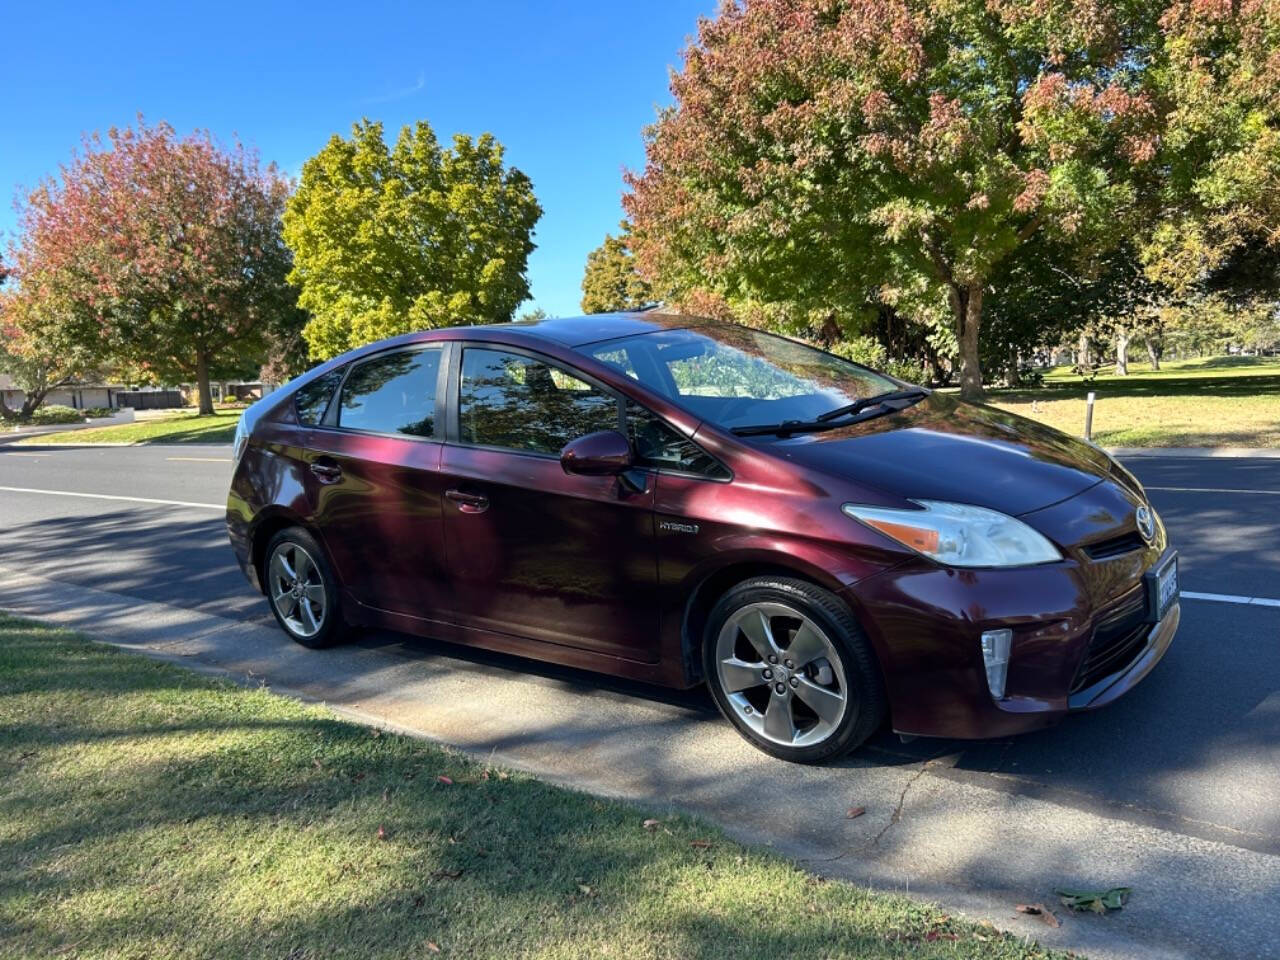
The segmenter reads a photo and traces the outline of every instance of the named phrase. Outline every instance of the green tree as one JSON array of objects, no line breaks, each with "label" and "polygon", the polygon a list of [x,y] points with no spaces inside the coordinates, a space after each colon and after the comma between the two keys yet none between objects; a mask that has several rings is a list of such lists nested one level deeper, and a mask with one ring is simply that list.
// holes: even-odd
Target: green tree
[{"label": "green tree", "polygon": [[354,126],[350,140],[337,135],[303,166],[301,181],[284,217],[284,236],[295,257],[290,280],[300,289],[299,304],[312,315],[303,332],[313,356],[324,360],[354,346],[412,330],[460,324],[507,321],[529,294],[527,260],[534,247],[530,234],[541,213],[529,180],[519,169],[503,166],[504,149],[491,135],[454,137],[452,148],[442,149],[427,122],[403,128],[393,148],[384,143],[382,124],[366,120]]},{"label": "green tree", "polygon": [[1190,247],[1192,266],[1210,266],[1216,253],[1274,229],[1280,121],[1275,0],[1120,0],[753,0],[728,4],[715,19],[704,20],[671,85],[676,100],[648,132],[646,168],[630,177],[624,204],[632,221],[639,266],[665,296],[706,287],[727,297],[784,301],[856,315],[890,299],[902,315],[939,305],[948,311],[958,341],[963,396],[981,397],[980,335],[986,307],[1006,296],[1033,238],[1054,245],[1079,272],[1136,235],[1153,279],[1169,283],[1163,261]]},{"label": "green tree", "polygon": [[655,302],[648,284],[637,271],[630,241],[630,224],[625,220],[620,223],[620,234],[616,237],[607,233],[602,244],[588,254],[582,285],[583,295],[580,308],[587,314],[644,309]]},{"label": "green tree", "polygon": [[[0,372],[7,374],[15,385],[25,392],[19,409],[11,409],[0,394],[0,419],[26,421],[42,404],[50,391],[100,372],[100,359],[92,348],[76,338],[66,338],[66,325],[57,323],[59,304],[40,287],[42,278],[32,275],[23,286],[0,291]],[[9,274],[0,264],[0,286]]]}]

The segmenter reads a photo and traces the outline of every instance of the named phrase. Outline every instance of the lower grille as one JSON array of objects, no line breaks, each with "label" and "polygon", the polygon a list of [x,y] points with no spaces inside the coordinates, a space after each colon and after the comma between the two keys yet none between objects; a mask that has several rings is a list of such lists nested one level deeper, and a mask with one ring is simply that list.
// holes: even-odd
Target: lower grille
[{"label": "lower grille", "polygon": [[1138,550],[1144,549],[1147,545],[1138,533],[1131,532],[1119,536],[1088,545],[1083,548],[1085,553],[1093,560],[1101,560],[1123,555]]},{"label": "lower grille", "polygon": [[1106,677],[1121,671],[1130,665],[1145,647],[1150,625],[1146,622],[1147,600],[1145,589],[1140,586],[1108,613],[1097,625],[1085,656],[1078,669],[1070,690],[1073,694],[1090,686]]}]

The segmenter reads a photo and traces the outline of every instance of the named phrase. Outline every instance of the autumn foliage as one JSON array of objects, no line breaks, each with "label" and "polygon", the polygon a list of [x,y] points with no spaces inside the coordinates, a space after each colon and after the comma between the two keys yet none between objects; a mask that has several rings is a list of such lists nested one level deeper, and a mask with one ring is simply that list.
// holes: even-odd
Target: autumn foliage
[{"label": "autumn foliage", "polygon": [[284,282],[290,258],[280,238],[280,221],[290,184],[271,166],[261,168],[255,155],[238,145],[226,150],[204,132],[180,137],[166,123],[148,127],[139,120],[138,126],[88,138],[68,165],[32,192],[21,210],[21,241],[12,252],[30,339],[45,346],[76,346],[167,381],[197,381],[202,412],[213,412],[208,383],[212,373],[257,367],[264,350],[264,337],[274,317],[292,308],[292,296]]},{"label": "autumn foliage", "polygon": [[816,316],[852,324],[887,304],[907,316],[947,312],[958,340],[964,395],[980,397],[979,337],[986,301],[1006,296],[1000,278],[1018,277],[1018,259],[1051,254],[1082,275],[1120,246],[1132,245],[1151,276],[1171,285],[1196,283],[1238,245],[1276,242],[1280,117],[1280,8],[1275,0],[836,0],[751,0],[727,4],[716,18],[704,20],[671,84],[675,102],[648,132],[646,167],[629,177],[626,200],[640,270],[670,299],[712,294],[725,300],[787,303]]}]

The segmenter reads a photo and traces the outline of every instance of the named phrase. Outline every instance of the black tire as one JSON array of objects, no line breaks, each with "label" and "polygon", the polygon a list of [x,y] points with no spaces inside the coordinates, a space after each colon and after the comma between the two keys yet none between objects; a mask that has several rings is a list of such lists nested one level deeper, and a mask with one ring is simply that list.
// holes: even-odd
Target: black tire
[{"label": "black tire", "polygon": [[[726,718],[755,746],[778,759],[800,763],[817,763],[831,760],[860,746],[880,727],[888,710],[880,668],[872,646],[847,606],[829,591],[799,579],[769,576],[749,579],[728,590],[710,612],[703,641],[704,670],[713,699]],[[779,670],[762,656],[759,664],[750,659],[758,649],[742,629],[730,624],[740,618],[745,623],[764,612],[772,644],[776,627],[797,623],[788,643],[795,644],[805,619],[824,636],[826,654],[806,667],[798,664],[789,672],[785,666],[765,684],[762,707],[760,687],[753,685],[730,693],[722,676],[718,649],[723,631],[725,644],[734,644],[730,669],[740,663],[762,672]],[[774,705],[774,692],[786,702],[790,728],[799,744],[794,746],[772,739],[764,733],[766,711]],[[814,684],[834,692],[844,691],[840,719],[826,721],[809,707],[807,700],[827,698],[814,696]],[[800,714],[813,714],[812,726],[803,731],[795,718]],[[785,657],[791,647],[777,647],[785,665],[793,662]],[[774,612],[786,607],[800,615],[795,621],[790,614]],[[795,688],[806,687],[789,692],[777,689],[784,686]],[[839,660],[838,667],[828,659],[831,653]],[[804,742],[805,736],[822,738]]]},{"label": "black tire", "polygon": [[[321,546],[307,530],[296,526],[280,530],[271,537],[263,551],[261,575],[267,600],[276,621],[289,637],[303,646],[317,649],[332,646],[347,639],[350,631],[343,618],[338,581]],[[301,595],[287,594],[294,602],[295,615],[291,617],[281,612],[282,605],[287,607],[288,599],[279,602],[276,598],[283,581],[272,562],[278,551],[285,551],[286,562],[291,566],[314,571],[314,576],[308,576]],[[322,611],[318,628],[311,632],[309,627],[315,622],[317,607]],[[302,556],[306,557],[306,565],[299,562]]]}]

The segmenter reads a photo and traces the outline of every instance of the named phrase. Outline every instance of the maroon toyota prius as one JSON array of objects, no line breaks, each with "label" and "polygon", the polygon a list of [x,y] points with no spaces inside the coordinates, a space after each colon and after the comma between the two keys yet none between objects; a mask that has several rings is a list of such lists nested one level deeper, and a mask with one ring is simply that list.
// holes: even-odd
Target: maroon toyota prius
[{"label": "maroon toyota prius", "polygon": [[1176,554],[1137,480],[1101,450],[1020,417],[912,386],[797,342],[739,326],[647,311],[415,333],[361,348],[326,363],[248,408],[237,431],[227,524],[238,561],[287,634],[310,648],[328,646],[359,626],[387,628],[676,687],[706,683],[723,714],[756,746],[787,761],[821,761],[859,745],[886,720],[903,734],[972,738],[1030,731],[1118,698],[1151,671],[1171,644],[1180,616]]}]

